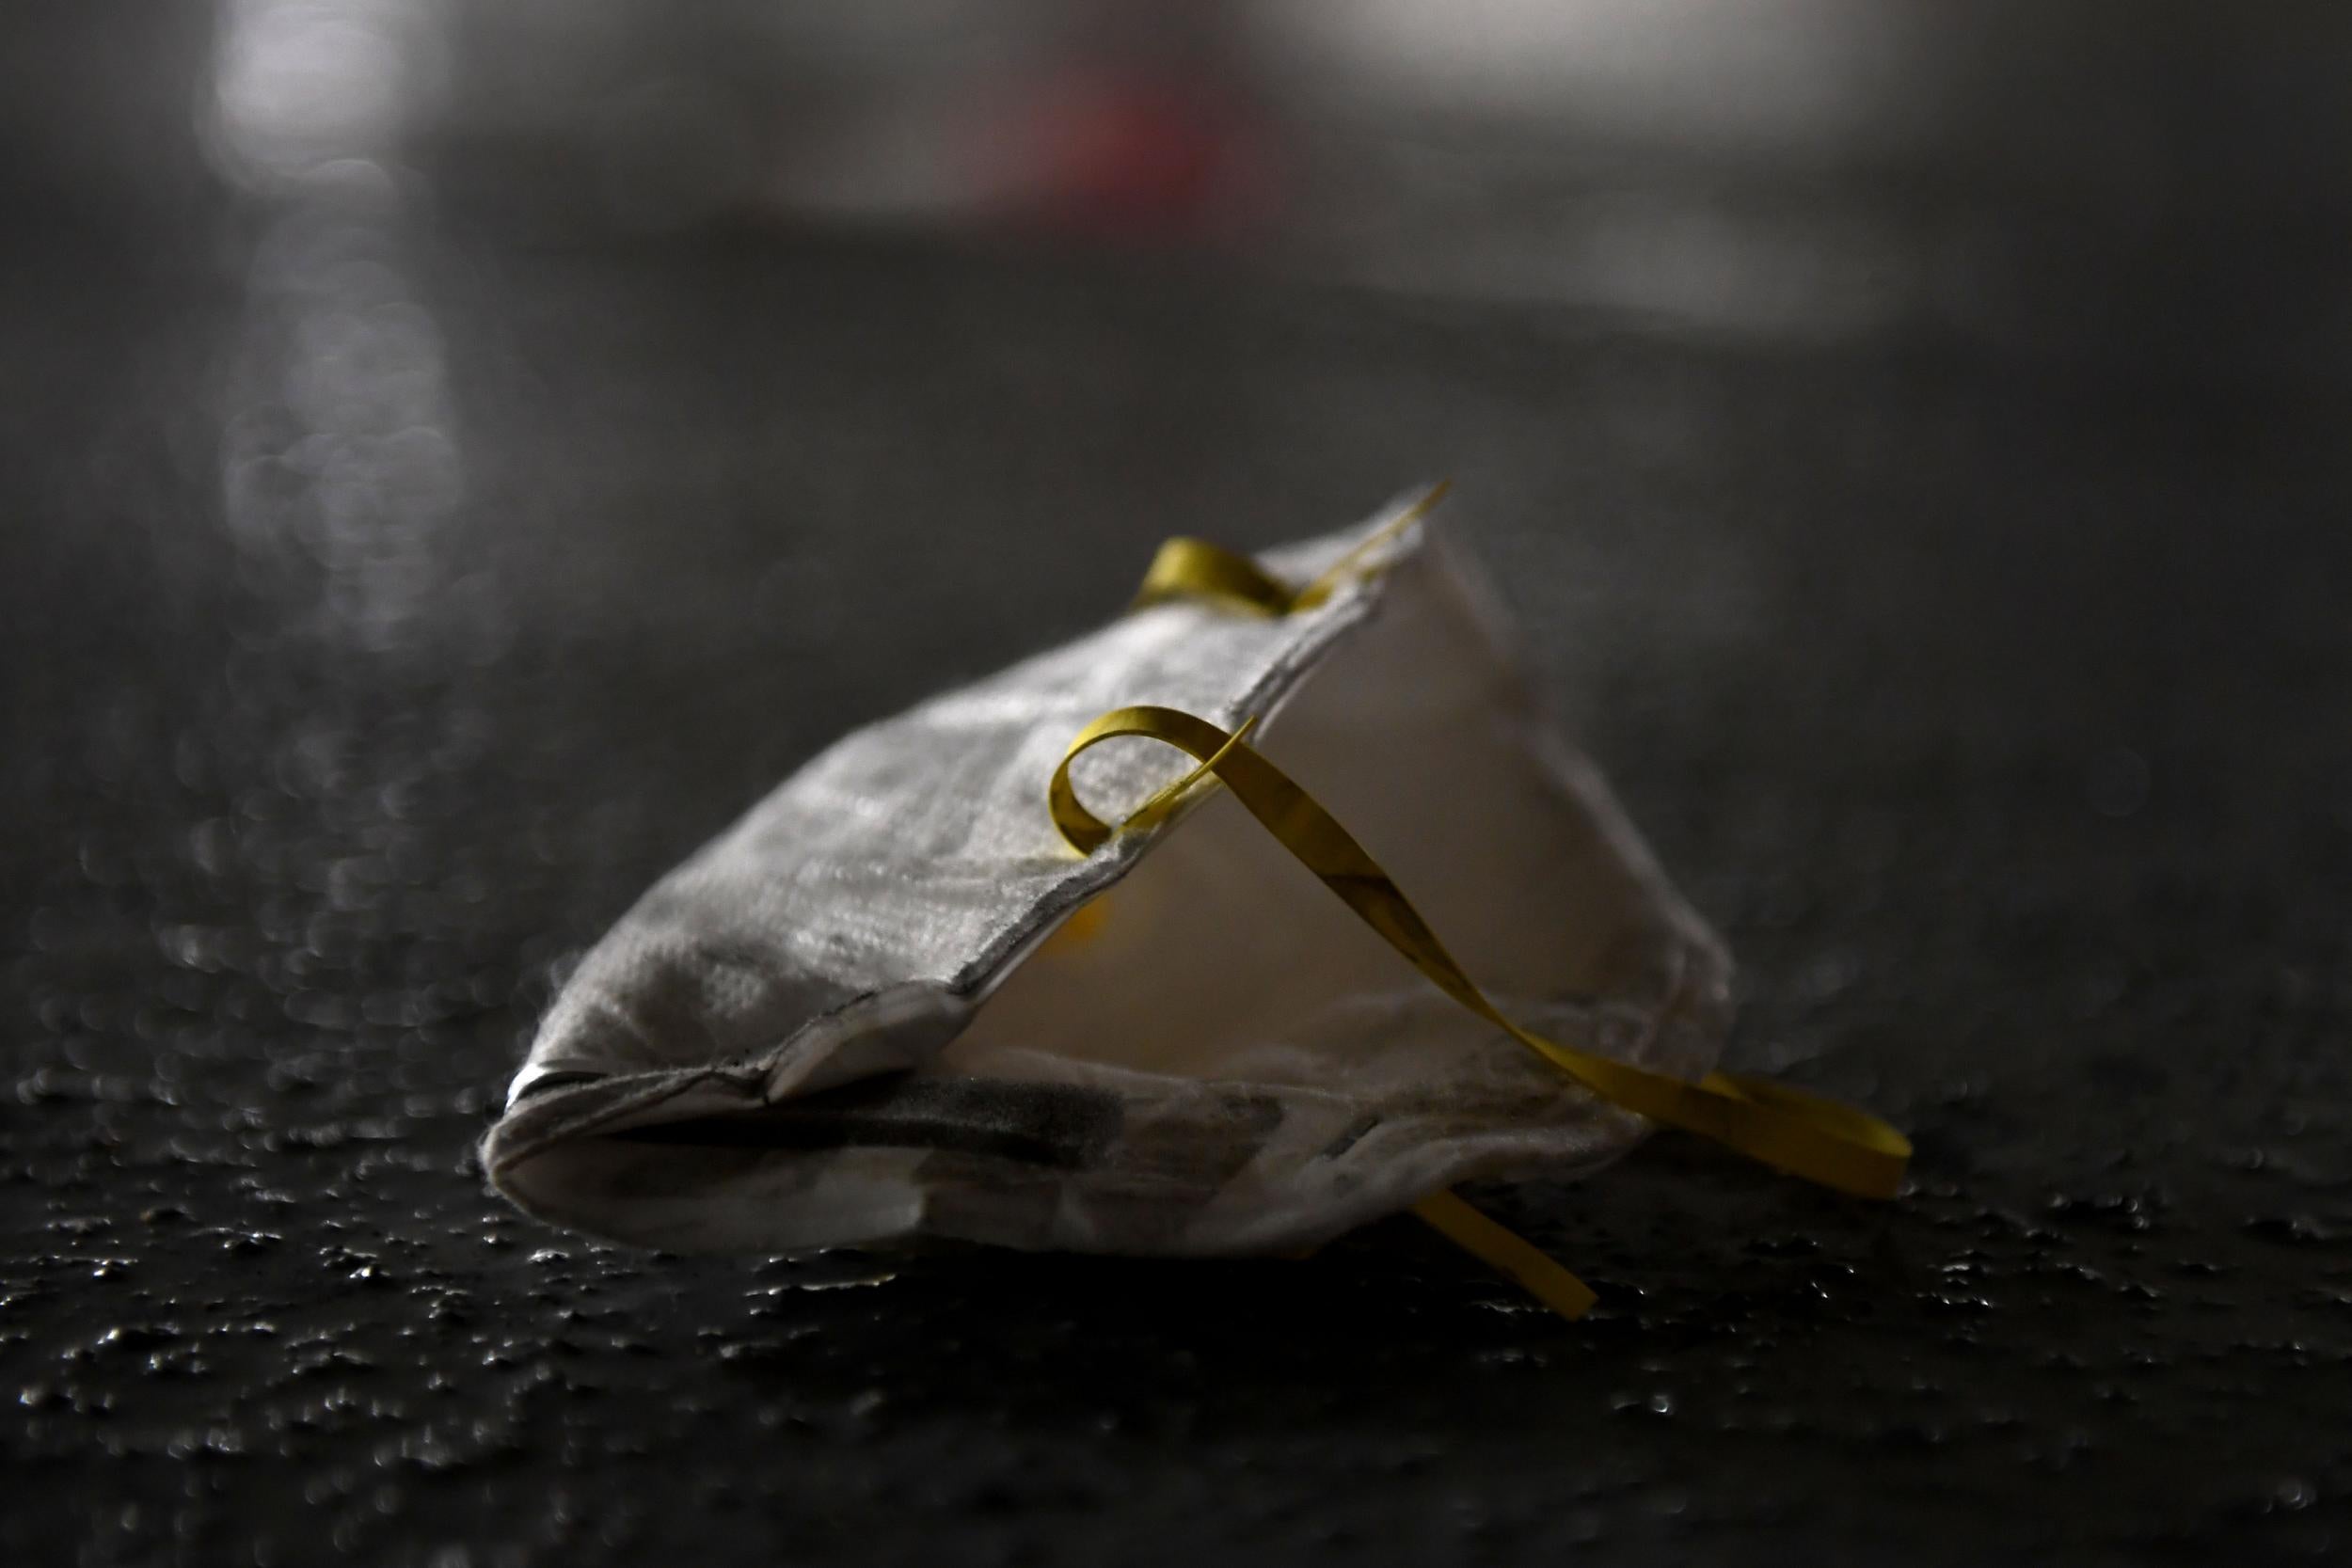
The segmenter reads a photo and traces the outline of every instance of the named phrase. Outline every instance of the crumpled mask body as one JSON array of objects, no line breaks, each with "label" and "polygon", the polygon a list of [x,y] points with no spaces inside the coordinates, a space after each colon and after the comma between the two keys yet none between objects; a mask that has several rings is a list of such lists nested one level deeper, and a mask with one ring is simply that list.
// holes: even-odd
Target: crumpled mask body
[{"label": "crumpled mask body", "polygon": [[[1623,1152],[1661,1117],[1705,1079],[1740,1117],[1748,1093],[1709,1072],[1729,1023],[1727,956],[1659,870],[1595,770],[1562,740],[1531,693],[1474,572],[1416,507],[1248,562],[1220,553],[1099,631],[843,738],[651,890],[581,961],[547,1016],[483,1153],[492,1182],[526,1210],[563,1225],[668,1250],[794,1250],[952,1240],[1019,1247],[1173,1256],[1297,1251],[1477,1177],[1587,1174]],[[1327,813],[1442,941],[1484,1014],[1345,888],[1281,850],[1301,812]],[[1090,843],[1047,806],[1073,737],[1113,708],[1189,716],[1209,738],[1193,755],[1137,737],[1086,748],[1062,774],[1079,816],[1126,824]],[[1275,807],[1202,763],[1222,740],[1311,800]],[[1575,1064],[1662,1086],[1628,1097]],[[1749,1152],[1803,1170],[1770,1139]]]}]

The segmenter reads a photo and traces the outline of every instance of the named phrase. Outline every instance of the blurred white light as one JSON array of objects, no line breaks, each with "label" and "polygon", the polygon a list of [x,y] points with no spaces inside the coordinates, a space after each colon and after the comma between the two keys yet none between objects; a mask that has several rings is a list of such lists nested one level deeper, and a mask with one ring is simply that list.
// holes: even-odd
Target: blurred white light
[{"label": "blurred white light", "polygon": [[231,0],[223,20],[214,89],[214,130],[230,174],[250,183],[270,184],[300,176],[323,161],[389,150],[439,87],[439,63],[429,46],[439,37],[430,0]]},{"label": "blurred white light", "polygon": [[463,497],[464,476],[447,376],[445,339],[407,262],[419,230],[400,157],[402,139],[439,88],[443,19],[431,0],[232,0],[224,19],[210,119],[225,173],[272,200],[275,216],[254,245],[236,389],[244,406],[223,434],[222,475],[230,525],[255,562],[308,562],[319,575],[319,628],[360,647],[389,648],[409,638],[434,604],[437,549]]},{"label": "blurred white light", "polygon": [[1851,134],[1876,120],[1917,38],[1908,8],[1890,0],[1267,0],[1260,14],[1270,46],[1294,57],[1305,74],[1340,82],[1339,96],[1620,131],[1657,137],[1788,143]]}]

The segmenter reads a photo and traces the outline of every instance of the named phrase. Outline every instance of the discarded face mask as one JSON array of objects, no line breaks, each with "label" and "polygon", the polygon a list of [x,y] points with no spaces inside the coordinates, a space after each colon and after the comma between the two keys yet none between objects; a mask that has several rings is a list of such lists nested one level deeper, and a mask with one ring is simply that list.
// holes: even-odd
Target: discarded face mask
[{"label": "discarded face mask", "polygon": [[483,1151],[490,1180],[526,1211],[563,1225],[661,1249],[779,1252],[950,1241],[1132,1255],[1290,1254],[1407,1209],[1570,1317],[1592,1300],[1575,1277],[1446,1191],[1466,1179],[1589,1174],[1661,1122],[1695,1131],[1780,1168],[1859,1196],[1891,1196],[1910,1152],[1899,1133],[1862,1113],[1778,1085],[1710,1072],[1729,1022],[1726,956],[1662,876],[1595,771],[1555,735],[1499,638],[1490,601],[1459,552],[1424,520],[1438,491],[1367,525],[1251,560],[1191,540],[1167,545],[1129,613],[1091,635],[845,737],[656,886],[582,961],[551,1007]]}]

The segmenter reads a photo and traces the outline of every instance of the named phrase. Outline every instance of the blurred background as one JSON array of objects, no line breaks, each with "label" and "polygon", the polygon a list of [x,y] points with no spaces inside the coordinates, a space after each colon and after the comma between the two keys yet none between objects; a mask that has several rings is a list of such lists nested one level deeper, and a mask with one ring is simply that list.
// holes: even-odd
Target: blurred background
[{"label": "blurred background", "polygon": [[[1499,1560],[1979,1560],[1993,1552],[2326,1554],[2352,1532],[2352,1472],[2334,1440],[2352,1386],[2346,892],[2352,891],[2351,546],[2352,16],[2337,7],[2003,0],[914,0],[829,8],[730,0],[19,0],[0,19],[0,942],[11,1100],[0,1100],[0,1340],[12,1501],[0,1541],[20,1560],[304,1560],[319,1545],[407,1560],[635,1560],[663,1550],[930,1562],[942,1528],[987,1560],[1306,1561],[1364,1543]],[[1590,1188],[1497,1195],[1497,1211],[1595,1280],[1605,1307],[1572,1338],[1455,1261],[1375,1234],[1286,1274],[1025,1259],[884,1269],[641,1258],[541,1230],[484,1194],[470,1150],[565,966],[651,881],[840,731],[1101,621],[1168,532],[1256,546],[1328,529],[1441,474],[1542,669],[1667,866],[1742,960],[1740,1060],[1870,1104],[1916,1136],[1919,1185],[1875,1220],[1716,1165],[1669,1138]]]},{"label": "blurred background", "polygon": [[[1904,325],[2043,354],[2230,339],[2233,357],[2311,369],[2340,351],[2341,311],[2315,333],[2280,298],[2324,288],[2342,214],[2346,112],[2331,88],[2349,28],[2329,8],[2280,6],[2245,20],[2200,5],[1824,0],[1473,0],[1440,10],[1393,0],[1163,0],[1108,8],[1042,0],[801,8],[715,0],[675,8],[619,0],[466,6],[444,0],[226,0],[146,18],[134,8],[35,6],[13,29],[7,112],[14,194],[125,221],[184,222],[199,209],[379,198],[548,243],[641,243],[723,231],[918,235],[1161,253],[1429,295],[1609,308],[1726,330],[1816,338]],[[2230,288],[2235,246],[2259,239],[2274,287]]]}]

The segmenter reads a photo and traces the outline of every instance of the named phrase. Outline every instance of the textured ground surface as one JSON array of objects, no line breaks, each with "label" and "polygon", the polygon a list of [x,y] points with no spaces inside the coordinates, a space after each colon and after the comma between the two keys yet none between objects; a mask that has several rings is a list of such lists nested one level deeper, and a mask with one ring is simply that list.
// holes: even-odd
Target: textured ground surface
[{"label": "textured ground surface", "polygon": [[[382,1560],[757,1562],[1964,1561],[2059,1548],[2078,1562],[2292,1559],[2352,1546],[2352,1069],[2349,1065],[2352,723],[2344,386],[2296,356],[2142,341],[2133,321],[2049,355],[1892,330],[1824,345],[1691,336],[1598,317],[1435,307],[1313,288],[780,240],[568,255],[428,225],[362,191],[345,207],[144,229],[61,209],[0,258],[1,958],[0,1556],[12,1562]],[[1916,1183],[1891,1207],[1852,1207],[1667,1138],[1592,1184],[1486,1196],[1605,1293],[1585,1324],[1563,1325],[1406,1227],[1375,1229],[1306,1264],[1160,1265],[1063,1259],[679,1261],[546,1232],[486,1196],[469,1154],[556,974],[646,883],[836,732],[1107,614],[1161,535],[1182,529],[1253,545],[1326,527],[1438,471],[1635,818],[1744,962],[1738,1058],[1867,1102],[1915,1132]]]}]

